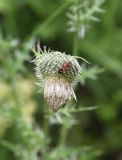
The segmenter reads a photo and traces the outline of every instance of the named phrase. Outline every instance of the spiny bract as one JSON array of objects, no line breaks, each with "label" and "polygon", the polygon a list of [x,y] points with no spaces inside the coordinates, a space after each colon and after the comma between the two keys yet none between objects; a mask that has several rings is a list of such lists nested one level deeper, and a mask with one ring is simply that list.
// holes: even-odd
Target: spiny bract
[{"label": "spiny bract", "polygon": [[80,74],[81,68],[78,62],[75,57],[56,51],[46,50],[46,48],[45,47],[43,52],[40,47],[37,52],[34,50],[36,57],[34,60],[35,66],[36,64],[35,70],[36,76],[38,79],[39,83],[43,88],[44,92],[44,96],[47,102],[53,111],[57,111],[60,107],[73,97],[76,101],[76,97],[72,87],[72,85],[75,79],[77,79],[79,72]]}]

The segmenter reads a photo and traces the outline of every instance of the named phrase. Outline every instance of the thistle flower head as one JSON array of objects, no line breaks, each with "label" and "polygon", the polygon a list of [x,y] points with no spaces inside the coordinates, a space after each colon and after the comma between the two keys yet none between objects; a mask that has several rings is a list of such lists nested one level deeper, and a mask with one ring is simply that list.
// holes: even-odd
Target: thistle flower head
[{"label": "thistle flower head", "polygon": [[74,82],[81,70],[81,68],[78,62],[75,57],[56,51],[46,50],[46,48],[45,47],[43,52],[40,48],[39,48],[37,52],[34,51],[36,55],[34,62],[36,66],[35,69],[36,77],[38,78],[39,84],[43,87],[44,95],[45,98],[47,102],[53,111],[57,111],[60,107],[73,97],[75,99],[76,99],[75,94],[72,87],[73,82]]}]

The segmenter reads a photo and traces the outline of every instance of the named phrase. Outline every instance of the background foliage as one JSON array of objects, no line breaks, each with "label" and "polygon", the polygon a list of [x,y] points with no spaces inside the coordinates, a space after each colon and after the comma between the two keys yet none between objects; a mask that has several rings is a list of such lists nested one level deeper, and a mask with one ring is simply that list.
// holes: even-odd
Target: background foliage
[{"label": "background foliage", "polygon": [[[39,159],[48,160],[93,160],[97,159],[102,160],[122,160],[122,73],[122,21],[121,17],[122,13],[122,4],[121,0],[107,0],[101,7],[105,9],[105,13],[96,15],[101,19],[101,23],[95,23],[90,21],[90,27],[86,32],[85,39],[78,39],[78,47],[77,56],[81,56],[88,60],[91,64],[87,65],[79,61],[84,68],[81,77],[81,82],[79,82],[76,88],[76,93],[78,101],[76,105],[73,101],[68,103],[67,106],[57,113],[53,113],[48,109],[41,93],[37,93],[38,88],[35,84],[34,68],[32,63],[29,62],[34,58],[34,54],[30,51],[33,43],[33,38],[40,37],[42,46],[45,45],[50,47],[51,49],[56,50],[70,54],[74,54],[75,50],[74,34],[67,32],[67,26],[68,18],[65,16],[73,2],[72,0],[60,0],[56,1],[48,0],[0,0],[0,160],[26,160],[30,159],[35,160]],[[97,107],[92,107],[90,106],[99,106]]]}]

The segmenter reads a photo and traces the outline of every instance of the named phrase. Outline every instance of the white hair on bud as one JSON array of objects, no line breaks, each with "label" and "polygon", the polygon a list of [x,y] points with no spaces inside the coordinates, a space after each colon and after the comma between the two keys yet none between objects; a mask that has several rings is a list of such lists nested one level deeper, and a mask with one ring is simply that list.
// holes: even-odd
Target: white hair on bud
[{"label": "white hair on bud", "polygon": [[46,79],[44,87],[44,96],[47,102],[53,111],[57,111],[59,108],[69,100],[72,98],[74,98],[76,101],[76,97],[72,87],[72,84],[66,81],[64,81],[66,80],[58,77],[51,77],[47,79]]}]

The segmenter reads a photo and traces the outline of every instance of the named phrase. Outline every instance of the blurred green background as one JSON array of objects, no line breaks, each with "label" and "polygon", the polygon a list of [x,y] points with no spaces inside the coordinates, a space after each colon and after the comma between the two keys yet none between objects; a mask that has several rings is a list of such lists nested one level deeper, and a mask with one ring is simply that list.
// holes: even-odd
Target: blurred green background
[{"label": "blurred green background", "polygon": [[122,0],[106,0],[102,7],[106,10],[104,13],[97,16],[102,20],[98,23],[91,23],[90,27],[86,33],[85,39],[79,39],[79,49],[77,55],[83,57],[92,64],[86,66],[86,71],[83,72],[83,82],[85,79],[85,84],[79,82],[76,88],[77,104],[73,102],[70,105],[77,108],[82,107],[98,106],[98,109],[87,112],[78,112],[70,115],[67,110],[62,111],[54,115],[54,113],[50,113],[41,93],[37,93],[38,89],[35,84],[36,80],[34,73],[34,65],[30,62],[34,57],[31,48],[33,45],[33,38],[39,37],[41,46],[45,45],[51,49],[72,54],[73,42],[73,34],[67,32],[67,19],[66,14],[72,1],[68,0],[0,0],[0,160],[36,160],[40,159],[49,160],[68,160],[122,160]]}]

